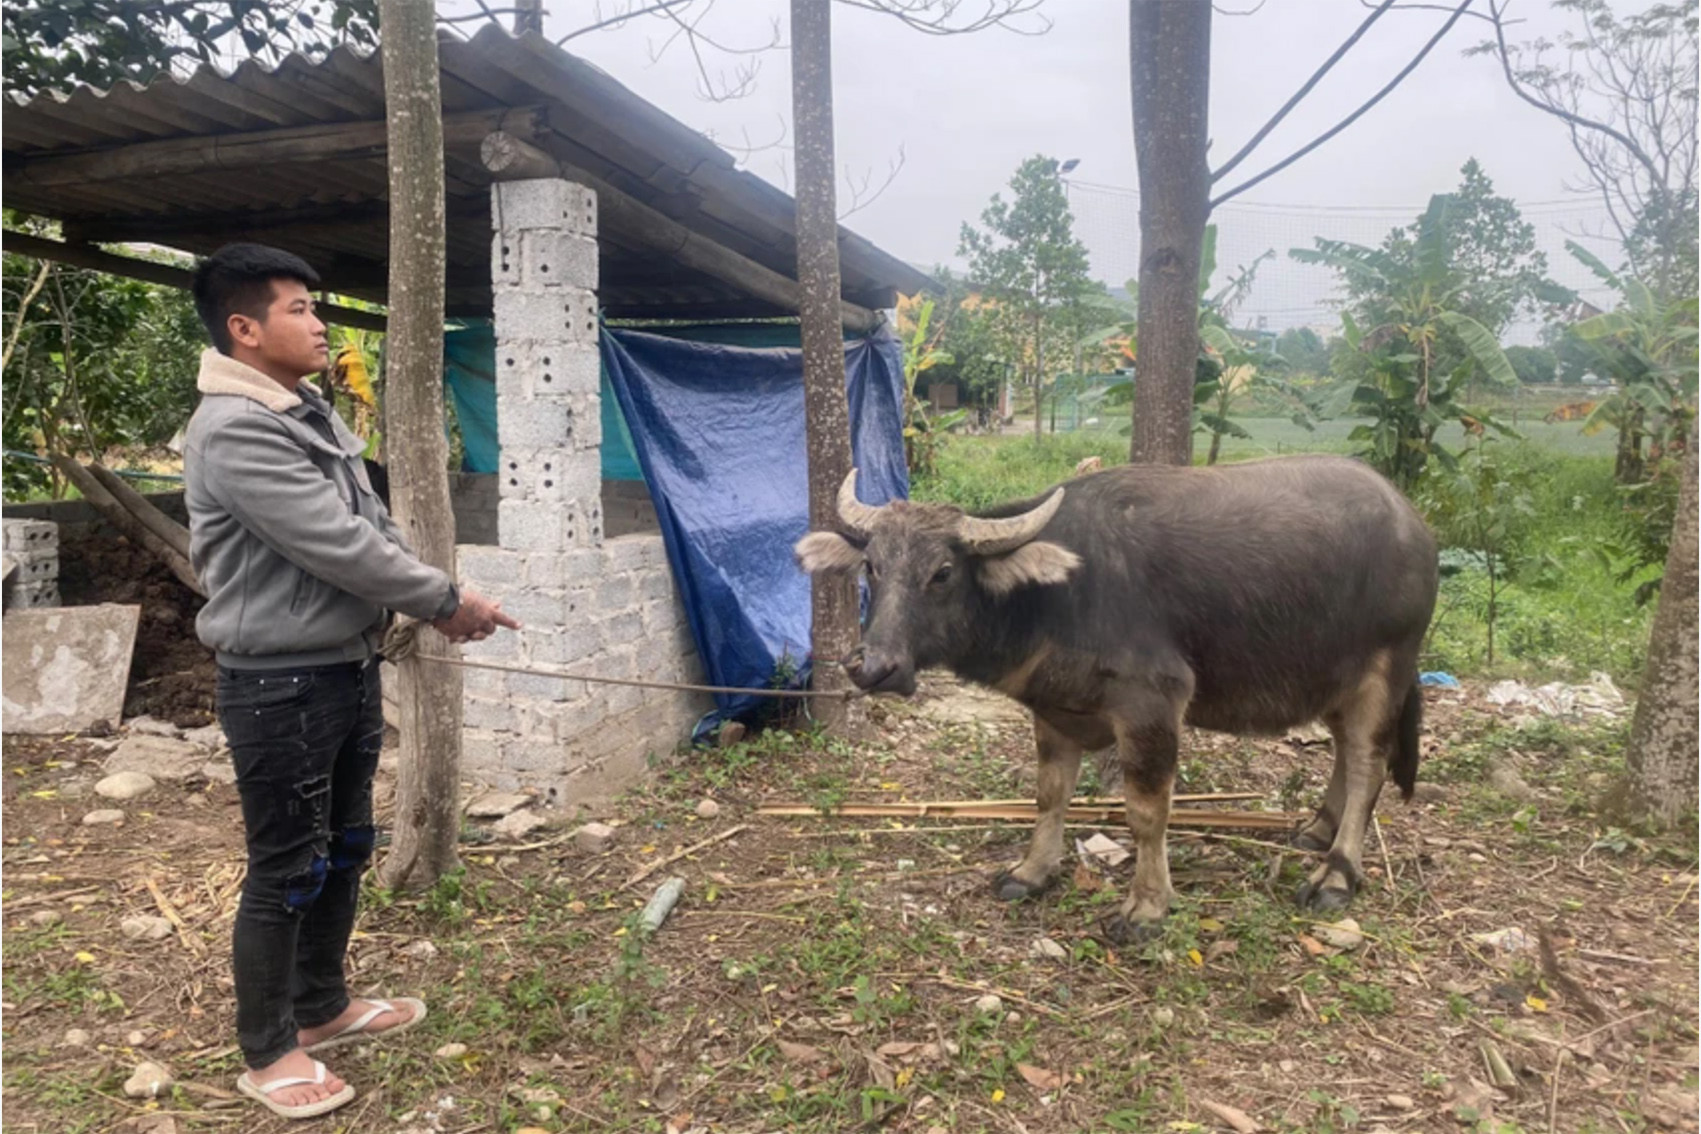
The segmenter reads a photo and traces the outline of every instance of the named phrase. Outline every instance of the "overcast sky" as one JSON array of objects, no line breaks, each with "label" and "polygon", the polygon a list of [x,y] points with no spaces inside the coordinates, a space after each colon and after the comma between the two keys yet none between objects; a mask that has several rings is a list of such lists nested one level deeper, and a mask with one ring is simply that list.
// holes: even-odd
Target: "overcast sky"
[{"label": "overcast sky", "polygon": [[[994,30],[946,39],[917,33],[884,16],[838,4],[834,13],[834,85],[838,158],[847,178],[880,181],[902,151],[902,168],[884,194],[845,222],[906,261],[955,264],[959,225],[977,216],[1022,160],[1037,153],[1080,160],[1072,198],[1097,276],[1121,284],[1136,264],[1137,200],[1104,188],[1136,185],[1129,92],[1127,4],[1118,0],[1048,0],[1051,30],[1036,37]],[[1465,18],[1398,89],[1343,134],[1242,198],[1263,208],[1225,210],[1217,217],[1230,266],[1272,246],[1285,262],[1287,247],[1319,234],[1374,243],[1388,228],[1417,214],[1430,194],[1455,187],[1460,166],[1475,155],[1501,192],[1531,206],[1553,259],[1564,260],[1561,229],[1595,226],[1601,218],[1585,197],[1557,206],[1582,172],[1561,125],[1515,98],[1490,57],[1462,58],[1462,51],[1488,34],[1485,22]],[[596,63],[632,90],[736,151],[750,144],[746,168],[790,189],[790,73],[785,51],[763,53],[752,94],[732,102],[707,102],[690,52],[678,41],[660,54],[669,26],[652,17],[573,39],[566,48]],[[1211,129],[1215,162],[1234,152],[1365,16],[1361,0],[1267,0],[1253,15],[1226,15],[1223,8],[1249,9],[1257,0],[1225,0],[1213,21]],[[1256,172],[1327,128],[1390,78],[1447,17],[1440,11],[1390,12],[1236,173]],[[756,46],[787,35],[785,0],[719,0],[701,26],[729,46]],[[1320,298],[1299,267],[1271,264],[1260,276],[1260,299],[1281,325],[1308,321]],[[1527,34],[1551,34],[1573,18],[1551,11],[1545,0],[1512,0]],[[595,20],[593,3],[555,0],[545,29],[555,38]],[[739,62],[725,55],[707,59],[717,78]],[[840,211],[850,205],[850,186],[840,178]],[[466,0],[451,0],[442,10],[471,9]],[[1568,266],[1555,263],[1556,274],[1577,283]]]}]

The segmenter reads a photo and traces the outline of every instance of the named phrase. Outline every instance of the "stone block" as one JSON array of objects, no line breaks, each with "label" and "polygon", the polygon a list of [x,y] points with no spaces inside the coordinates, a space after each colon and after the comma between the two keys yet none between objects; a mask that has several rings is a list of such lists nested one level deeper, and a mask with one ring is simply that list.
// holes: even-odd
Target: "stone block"
[{"label": "stone block", "polygon": [[198,776],[207,760],[207,753],[200,745],[174,737],[138,733],[125,738],[103,764],[108,773],[137,772],[147,775],[158,781],[182,781]]},{"label": "stone block", "polygon": [[46,608],[58,608],[61,604],[61,599],[56,578],[34,583],[12,585],[6,592],[6,610],[36,610]]},{"label": "stone block", "polygon": [[140,606],[107,604],[97,606],[10,612],[5,617],[5,645],[0,682],[4,733],[57,734],[81,731],[103,723],[115,728],[120,721],[140,611]]},{"label": "stone block", "polygon": [[492,289],[512,288],[520,285],[523,277],[522,247],[515,231],[496,232],[492,240],[491,265]]},{"label": "stone block", "polygon": [[462,734],[462,769],[471,772],[485,773],[503,768],[502,741],[493,733],[465,728]]},{"label": "stone block", "polygon": [[617,686],[610,691],[608,708],[611,714],[627,713],[635,710],[645,703],[646,695],[654,696],[660,694],[665,697],[669,695],[661,691],[643,689],[631,686]]},{"label": "stone block", "polygon": [[524,583],[526,561],[523,555],[500,548],[468,545],[457,548],[457,567],[461,577],[482,593],[490,594],[489,588],[512,588]]},{"label": "stone block", "polygon": [[633,643],[643,637],[644,631],[641,615],[636,611],[628,609],[601,619],[597,622],[605,649]]},{"label": "stone block", "polygon": [[523,279],[524,285],[533,288],[573,287],[594,290],[598,285],[598,243],[594,236],[580,235],[571,231],[541,229],[523,232],[520,239]]},{"label": "stone block", "polygon": [[529,660],[544,665],[571,665],[593,656],[599,651],[601,640],[595,628],[582,622],[576,624],[569,622],[557,631],[528,634],[527,643]]},{"label": "stone block", "polygon": [[582,236],[595,236],[597,229],[597,205],[595,192],[585,186],[558,177],[500,182],[492,185],[492,222],[498,233],[556,229]]},{"label": "stone block", "polygon": [[38,550],[14,553],[10,553],[8,557],[16,564],[16,573],[11,580],[15,586],[27,586],[40,583],[58,581],[59,559],[57,549],[50,547]]},{"label": "stone block", "polygon": [[629,575],[615,574],[604,580],[597,586],[595,594],[595,609],[600,613],[604,613],[623,610],[633,605],[636,590]]},{"label": "stone block", "polygon": [[661,601],[671,605],[675,594],[675,585],[670,571],[665,568],[648,568],[638,575],[638,598],[644,602]]},{"label": "stone block", "polygon": [[591,822],[580,827],[574,834],[574,843],[581,852],[588,854],[601,854],[611,849],[617,836],[616,829],[599,822]]},{"label": "stone block", "polygon": [[650,563],[649,550],[651,544],[659,542],[659,538],[642,535],[629,535],[608,541],[604,548],[609,574],[627,574],[641,571]]},{"label": "stone block", "polygon": [[558,504],[521,499],[503,499],[498,506],[498,517],[501,545],[509,550],[555,552],[567,547],[568,518]]},{"label": "stone block", "polygon": [[601,360],[594,342],[570,341],[560,338],[536,342],[510,338],[501,340],[497,352],[496,382],[499,402],[504,399],[530,400],[568,397],[597,396],[600,391]]},{"label": "stone block", "polygon": [[511,698],[555,702],[567,700],[569,682],[565,679],[537,674],[509,674],[509,689]]},{"label": "stone block", "polygon": [[534,773],[559,774],[567,768],[567,754],[561,746],[550,741],[516,740],[504,746],[504,766],[516,773]]},{"label": "stone block", "polygon": [[509,698],[497,699],[471,695],[463,695],[463,727],[487,731],[518,732],[519,717]]},{"label": "stone block", "polygon": [[505,459],[503,473],[509,473],[505,460],[517,457],[523,461],[530,461],[529,453],[540,450],[571,447],[578,407],[565,399],[529,400],[499,397],[497,406],[498,434],[502,453]]},{"label": "stone block", "polygon": [[463,670],[463,690],[465,694],[491,698],[505,698],[507,694],[506,680],[507,674],[501,671],[468,668]]},{"label": "stone block", "polygon": [[463,656],[475,660],[511,663],[519,661],[521,657],[520,635],[510,631],[502,630],[481,641],[469,642],[462,646]]},{"label": "stone block", "polygon": [[561,743],[573,743],[590,736],[608,715],[607,686],[598,686],[596,691],[586,698],[563,706],[557,724],[556,735]]},{"label": "stone block", "polygon": [[15,554],[52,550],[56,550],[58,545],[58,524],[48,521],[21,519],[5,519],[0,526],[3,531],[0,543],[4,550]]},{"label": "stone block", "polygon": [[494,322],[498,345],[499,375],[505,370],[507,362],[506,345],[517,341],[577,343],[593,346],[597,343],[599,326],[595,292],[577,288],[560,288],[544,293],[521,289],[497,291],[494,295]]},{"label": "stone block", "polygon": [[549,633],[561,623],[564,610],[564,598],[560,592],[526,589],[516,593],[504,603],[504,609],[523,624],[525,628],[521,633],[528,646],[534,635]]},{"label": "stone block", "polygon": [[595,549],[578,549],[551,556],[531,556],[528,560],[527,580],[530,585],[566,589],[601,579],[603,563],[600,553]]}]

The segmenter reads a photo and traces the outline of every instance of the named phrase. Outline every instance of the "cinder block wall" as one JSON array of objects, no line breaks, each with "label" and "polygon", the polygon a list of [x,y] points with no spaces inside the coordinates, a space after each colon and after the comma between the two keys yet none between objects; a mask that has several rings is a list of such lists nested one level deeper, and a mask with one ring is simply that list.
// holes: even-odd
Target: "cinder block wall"
[{"label": "cinder block wall", "polygon": [[58,547],[59,529],[55,523],[41,520],[7,518],[3,523],[3,549],[5,558],[17,566],[5,584],[3,605],[7,609],[24,609],[60,606],[58,585],[59,567]]},{"label": "cinder block wall", "polygon": [[[459,573],[469,586],[500,600],[526,627],[466,647],[465,657],[510,663],[554,665],[601,677],[700,684],[703,675],[658,534],[644,533],[605,539],[600,453],[596,214],[595,195],[577,184],[551,179],[493,185],[493,276],[500,462],[497,546],[459,546]],[[469,776],[504,789],[537,788],[559,806],[573,808],[603,800],[641,776],[651,756],[669,755],[711,703],[704,695],[470,669],[465,674],[463,766]]]}]

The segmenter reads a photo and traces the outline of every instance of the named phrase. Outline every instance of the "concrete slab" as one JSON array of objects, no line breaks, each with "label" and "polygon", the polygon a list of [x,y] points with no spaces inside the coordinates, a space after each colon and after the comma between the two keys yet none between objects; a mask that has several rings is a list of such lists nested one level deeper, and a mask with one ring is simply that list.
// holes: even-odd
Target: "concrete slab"
[{"label": "concrete slab", "polygon": [[0,682],[0,732],[50,735],[81,731],[102,723],[115,728],[121,717],[140,612],[138,605],[105,604],[97,606],[8,611],[0,625],[4,645]]}]

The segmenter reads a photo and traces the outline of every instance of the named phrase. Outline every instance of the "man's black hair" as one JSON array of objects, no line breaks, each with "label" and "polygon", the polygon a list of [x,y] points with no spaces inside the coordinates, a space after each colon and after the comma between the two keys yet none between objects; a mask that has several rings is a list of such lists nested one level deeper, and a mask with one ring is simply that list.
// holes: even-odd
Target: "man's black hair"
[{"label": "man's black hair", "polygon": [[254,243],[232,243],[224,246],[198,263],[193,275],[192,292],[197,312],[214,345],[222,354],[230,355],[233,346],[228,327],[229,315],[240,314],[262,321],[273,299],[272,282],[279,279],[294,279],[310,289],[320,286],[320,277],[304,260],[286,251]]}]

